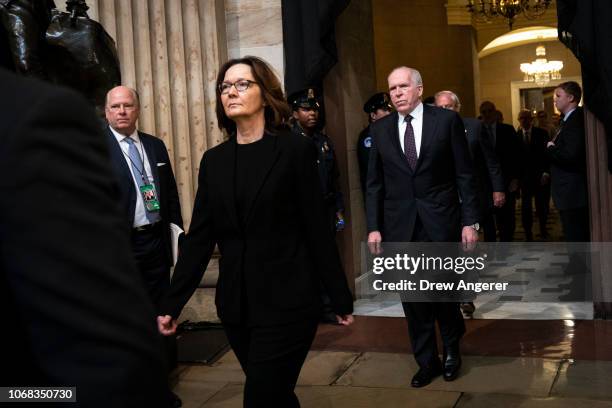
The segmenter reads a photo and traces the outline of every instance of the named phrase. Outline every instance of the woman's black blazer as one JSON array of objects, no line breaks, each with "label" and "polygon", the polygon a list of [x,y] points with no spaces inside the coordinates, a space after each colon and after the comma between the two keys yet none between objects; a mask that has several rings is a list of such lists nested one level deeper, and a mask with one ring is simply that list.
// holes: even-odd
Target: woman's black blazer
[{"label": "woman's black blazer", "polygon": [[219,317],[225,323],[257,325],[273,325],[287,323],[317,316],[321,312],[320,289],[321,281],[331,300],[334,311],[339,314],[352,314],[352,299],[342,267],[333,234],[328,228],[326,214],[317,174],[316,152],[310,139],[282,130],[273,135],[273,148],[260,158],[267,169],[258,176],[256,194],[247,209],[246,222],[238,223],[234,187],[234,178],[236,143],[236,136],[204,153],[200,167],[199,182],[190,229],[183,243],[169,291],[162,305],[162,314],[168,314],[176,318],[199,284],[216,243],[221,254],[215,300]]}]

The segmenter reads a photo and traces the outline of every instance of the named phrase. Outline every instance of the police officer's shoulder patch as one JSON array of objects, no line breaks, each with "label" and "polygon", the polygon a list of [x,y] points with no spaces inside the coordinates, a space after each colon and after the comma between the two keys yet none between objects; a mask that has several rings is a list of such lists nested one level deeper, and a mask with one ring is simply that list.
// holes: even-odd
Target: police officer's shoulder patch
[{"label": "police officer's shoulder patch", "polygon": [[371,136],[367,136],[363,141],[363,143],[364,147],[369,148],[371,148],[372,144],[372,138]]}]

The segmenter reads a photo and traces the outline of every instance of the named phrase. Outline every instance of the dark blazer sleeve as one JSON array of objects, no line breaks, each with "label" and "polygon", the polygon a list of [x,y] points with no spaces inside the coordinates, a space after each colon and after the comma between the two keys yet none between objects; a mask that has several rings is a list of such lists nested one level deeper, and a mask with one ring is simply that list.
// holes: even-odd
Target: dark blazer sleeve
[{"label": "dark blazer sleeve", "polygon": [[454,161],[456,182],[462,202],[461,204],[462,218],[462,226],[472,225],[478,221],[478,200],[477,189],[474,174],[474,168],[470,153],[467,139],[465,136],[465,129],[461,118],[456,112],[452,117],[452,122],[450,127],[452,152]]},{"label": "dark blazer sleeve", "polygon": [[336,212],[344,212],[345,208],[344,197],[340,188],[340,172],[339,172],[337,156],[334,147],[333,152],[333,167],[332,171],[333,183],[333,187],[335,191]]},{"label": "dark blazer sleeve", "polygon": [[[161,343],[157,332],[153,307],[143,287],[132,259],[129,235],[117,204],[118,197],[105,140],[97,126],[98,121],[85,100],[74,94],[49,88],[38,82],[29,101],[12,115],[11,131],[1,130],[0,169],[6,176],[0,182],[0,226],[2,286],[6,285],[15,310],[2,309],[13,321],[14,326],[5,328],[14,336],[25,339],[18,347],[27,347],[38,368],[55,385],[76,386],[80,405],[95,407],[158,406],[163,397],[165,371],[161,355]],[[15,86],[16,94],[23,101],[25,91]],[[4,115],[8,107],[0,103]],[[3,296],[0,304],[5,305],[8,300]]]},{"label": "dark blazer sleeve", "polygon": [[299,147],[297,173],[298,198],[299,212],[298,216],[302,220],[308,246],[313,256],[316,271],[327,292],[331,299],[332,307],[335,313],[342,315],[353,313],[353,301],[342,266],[334,236],[327,225],[326,212],[317,172],[317,154],[313,144],[300,140]]},{"label": "dark blazer sleeve", "polygon": [[167,163],[167,167],[166,171],[168,172],[167,189],[165,193],[167,196],[165,200],[168,208],[169,222],[178,226],[183,230],[183,222],[177,186],[175,176],[171,164],[167,149],[163,141],[156,138],[158,142],[158,157],[166,163]]},{"label": "dark blazer sleeve", "polygon": [[212,223],[213,212],[211,208],[210,191],[207,180],[208,170],[207,153],[204,154],[199,167],[198,185],[190,227],[188,232],[181,246],[178,260],[174,272],[170,288],[161,305],[161,313],[169,315],[176,319],[184,306],[197,288],[201,280],[212,255],[216,242],[214,238]]},{"label": "dark blazer sleeve", "polygon": [[478,127],[477,134],[488,172],[489,179],[492,187],[492,191],[497,192],[504,192],[505,188],[500,164],[490,139],[483,129],[479,121],[478,122]]},{"label": "dark blazer sleeve", "polygon": [[382,129],[376,123],[371,125],[372,143],[369,157],[366,181],[366,208],[367,228],[368,232],[377,231],[382,232],[383,228],[382,221],[382,217],[384,193],[384,177],[381,159],[378,152],[378,146],[383,136]]}]

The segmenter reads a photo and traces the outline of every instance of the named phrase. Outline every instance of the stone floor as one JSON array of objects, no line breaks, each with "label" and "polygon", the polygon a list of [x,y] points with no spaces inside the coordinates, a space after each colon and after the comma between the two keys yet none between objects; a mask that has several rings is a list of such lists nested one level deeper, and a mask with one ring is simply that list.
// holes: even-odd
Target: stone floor
[{"label": "stone floor", "polygon": [[[303,368],[296,391],[303,407],[520,407],[612,407],[612,380],[609,375],[612,365],[609,361],[580,361],[559,359],[465,356],[462,376],[453,382],[444,382],[439,378],[423,389],[411,389],[409,382],[416,369],[415,361],[407,354],[371,352],[355,353],[336,351],[311,351]],[[241,407],[243,375],[234,354],[230,352],[212,366],[181,366],[178,373],[178,383],[174,390],[183,399],[184,407]]]},{"label": "stone floor", "polygon": [[[460,377],[456,381],[448,383],[439,378],[423,389],[412,389],[409,384],[416,367],[410,348],[405,320],[398,302],[374,304],[370,299],[361,299],[356,304],[356,323],[348,328],[321,324],[295,390],[303,408],[333,408],[456,407],[589,408],[612,407],[612,321],[593,320],[592,303],[586,302],[563,303],[495,302],[478,302],[474,319],[466,320],[466,333],[462,342],[463,366]],[[213,364],[181,364],[174,374],[174,390],[182,399],[184,408],[217,407],[242,407],[243,374],[233,352],[229,351]],[[217,321],[213,303],[214,289],[199,289],[184,310],[181,320],[202,321]],[[561,238],[554,208],[551,217],[551,234],[555,241]],[[525,239],[517,216],[517,240]]]},{"label": "stone floor", "polygon": [[[410,352],[404,318],[357,317],[355,325],[349,328],[321,324],[314,344],[301,373],[296,391],[303,407],[513,407],[612,407],[612,345],[609,339],[612,332],[612,322],[571,320],[531,321],[474,319],[466,322],[467,329],[463,345],[464,363],[461,376],[454,382],[444,382],[440,377],[423,389],[414,389],[408,384],[417,367]],[[233,353],[229,351],[212,365],[182,364],[175,372],[175,391],[183,400],[185,407],[241,407],[244,376]]]}]

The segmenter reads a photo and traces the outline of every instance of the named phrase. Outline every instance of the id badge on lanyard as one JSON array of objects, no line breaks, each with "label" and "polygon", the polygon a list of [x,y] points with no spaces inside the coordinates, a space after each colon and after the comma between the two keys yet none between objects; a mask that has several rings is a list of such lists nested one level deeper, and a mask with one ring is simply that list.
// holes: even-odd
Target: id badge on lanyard
[{"label": "id badge on lanyard", "polygon": [[148,182],[141,186],[140,185],[140,190],[146,210],[150,212],[159,211],[160,209],[160,205],[154,184]]}]

